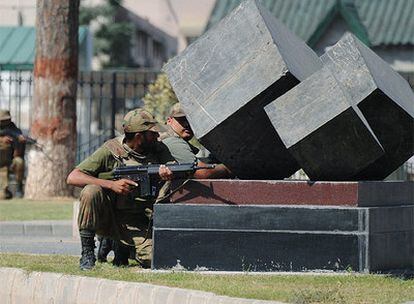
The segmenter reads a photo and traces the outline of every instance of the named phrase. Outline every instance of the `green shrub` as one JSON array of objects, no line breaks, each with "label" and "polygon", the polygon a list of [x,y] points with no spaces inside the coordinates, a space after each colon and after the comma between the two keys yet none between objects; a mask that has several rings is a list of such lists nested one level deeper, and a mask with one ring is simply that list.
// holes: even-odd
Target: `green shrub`
[{"label": "green shrub", "polygon": [[157,76],[157,78],[154,83],[149,85],[148,92],[143,98],[144,104],[144,108],[155,116],[156,119],[160,122],[164,122],[168,116],[170,109],[178,100],[174,92],[168,79],[166,74],[162,73]]}]

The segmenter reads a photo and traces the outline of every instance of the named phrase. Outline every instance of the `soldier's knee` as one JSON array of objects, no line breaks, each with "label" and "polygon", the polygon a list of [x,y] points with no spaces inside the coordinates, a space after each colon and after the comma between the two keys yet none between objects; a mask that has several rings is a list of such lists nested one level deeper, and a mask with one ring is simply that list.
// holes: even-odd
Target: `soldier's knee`
[{"label": "soldier's knee", "polygon": [[16,157],[14,157],[13,160],[13,165],[17,167],[24,167],[24,161],[22,157],[18,156]]},{"label": "soldier's knee", "polygon": [[24,174],[24,159],[18,156],[13,158],[10,168],[19,179],[22,179]]},{"label": "soldier's knee", "polygon": [[102,187],[95,185],[86,185],[81,192],[80,196],[80,200],[81,204],[89,204],[94,202],[98,200],[102,200],[103,196],[103,191]]}]

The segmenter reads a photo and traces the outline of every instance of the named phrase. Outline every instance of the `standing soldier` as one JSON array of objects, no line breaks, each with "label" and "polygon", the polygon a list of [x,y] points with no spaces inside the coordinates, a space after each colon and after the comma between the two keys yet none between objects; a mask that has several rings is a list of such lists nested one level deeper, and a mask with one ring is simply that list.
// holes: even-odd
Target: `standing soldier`
[{"label": "standing soldier", "polygon": [[17,184],[17,188],[15,194],[16,197],[23,197],[24,160],[26,140],[21,131],[12,121],[10,113],[8,110],[0,110],[0,199],[8,199],[12,197],[12,193],[9,189],[9,173],[13,171]]}]

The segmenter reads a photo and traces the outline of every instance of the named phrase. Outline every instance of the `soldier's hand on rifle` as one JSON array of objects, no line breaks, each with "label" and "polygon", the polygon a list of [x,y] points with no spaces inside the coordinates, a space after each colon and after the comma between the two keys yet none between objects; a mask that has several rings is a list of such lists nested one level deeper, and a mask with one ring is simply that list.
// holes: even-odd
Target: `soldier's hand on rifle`
[{"label": "soldier's hand on rifle", "polygon": [[112,182],[111,190],[118,194],[126,195],[127,194],[133,190],[134,188],[138,186],[139,185],[135,182],[131,180],[127,179],[121,179]]},{"label": "soldier's hand on rifle", "polygon": [[161,180],[172,180],[173,176],[173,174],[171,170],[168,167],[164,165],[160,165],[159,168],[159,173]]},{"label": "soldier's hand on rifle", "polygon": [[13,142],[13,138],[9,136],[0,136],[0,142],[3,144],[11,144]]},{"label": "soldier's hand on rifle", "polygon": [[22,144],[26,143],[26,139],[23,135],[19,135],[17,138],[18,142]]}]

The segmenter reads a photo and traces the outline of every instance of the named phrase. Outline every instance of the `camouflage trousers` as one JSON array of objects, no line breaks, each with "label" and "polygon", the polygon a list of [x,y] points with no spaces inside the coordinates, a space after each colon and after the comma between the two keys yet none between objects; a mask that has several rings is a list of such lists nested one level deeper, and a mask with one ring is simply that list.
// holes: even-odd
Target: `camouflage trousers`
[{"label": "camouflage trousers", "polygon": [[141,209],[121,209],[117,208],[117,200],[116,196],[100,187],[95,185],[86,185],[83,189],[80,195],[80,206],[78,218],[78,226],[80,230],[85,229],[95,231],[98,235],[111,238],[115,240],[121,240],[122,242],[135,247],[135,255],[137,260],[145,267],[150,267],[152,256],[152,230],[149,224],[149,221],[141,211]]},{"label": "camouflage trousers", "polygon": [[11,162],[11,165],[7,165],[3,166],[0,167],[0,199],[4,199],[7,195],[8,188],[9,182],[9,172],[13,172],[15,176],[16,182],[21,185],[23,183],[24,175],[24,162],[23,158],[19,157],[14,157]]},{"label": "camouflage trousers", "polygon": [[8,170],[12,171],[15,175],[15,178],[17,183],[22,183],[24,178],[24,161],[22,157],[14,157],[12,161],[12,163]]}]

